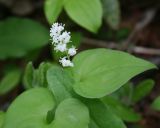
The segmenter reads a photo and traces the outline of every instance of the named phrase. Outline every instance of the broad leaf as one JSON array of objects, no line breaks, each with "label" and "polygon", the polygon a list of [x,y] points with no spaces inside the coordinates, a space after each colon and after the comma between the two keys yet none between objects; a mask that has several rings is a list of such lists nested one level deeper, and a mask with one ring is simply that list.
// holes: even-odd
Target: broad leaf
[{"label": "broad leaf", "polygon": [[17,86],[20,80],[21,75],[21,71],[19,69],[15,69],[10,71],[4,76],[5,77],[1,80],[0,85],[0,95],[3,95],[7,93]]},{"label": "broad leaf", "polygon": [[119,0],[102,0],[103,2],[104,16],[104,17],[107,22],[113,29],[117,29],[119,25],[120,21],[120,9]]},{"label": "broad leaf", "polygon": [[26,55],[27,53],[31,51],[39,48],[45,45],[46,45],[49,40],[49,31],[44,27],[40,24],[34,21],[27,19],[13,18],[9,18],[5,20],[0,22],[0,59],[4,59],[12,57],[22,57]]},{"label": "broad leaf", "polygon": [[141,117],[140,114],[139,114],[135,112],[130,108],[124,105],[118,100],[117,100],[114,98],[106,96],[106,98],[105,96],[102,100],[104,104],[108,107],[118,116],[123,120],[129,122],[136,122],[140,121]]},{"label": "broad leaf", "polygon": [[72,87],[73,80],[70,78],[69,74],[62,69],[58,67],[51,67],[47,72],[47,77],[48,87],[53,93],[58,104],[62,101],[67,98],[70,98],[71,97]]},{"label": "broad leaf", "polygon": [[55,117],[53,121],[49,124],[48,124],[46,119],[48,111],[54,108],[55,106],[55,102],[54,98],[52,94],[48,89],[42,88],[37,88],[35,89],[29,89],[31,90],[25,92],[18,97],[11,105],[8,110],[6,114],[4,123],[3,128],[64,128],[62,127],[69,128],[88,128],[89,120],[89,112],[87,107],[82,103],[78,100],[74,99],[67,99],[62,102],[57,108],[55,113]]},{"label": "broad leaf", "polygon": [[65,0],[45,0],[44,8],[45,14],[47,19],[50,24],[54,23],[57,19],[63,8],[63,1]]},{"label": "broad leaf", "polygon": [[49,125],[53,127],[49,127],[51,128],[88,128],[89,121],[90,121],[88,108],[82,103],[79,100],[71,98],[65,100],[61,103],[59,105],[56,111],[55,115],[55,119],[52,124]]},{"label": "broad leaf", "polygon": [[138,102],[139,101],[150,93],[153,88],[155,83],[154,82],[153,80],[150,79],[142,81],[140,84],[138,84],[134,90],[133,97],[133,102]]},{"label": "broad leaf", "polygon": [[160,111],[160,96],[158,97],[154,100],[154,101],[151,106],[154,110]]},{"label": "broad leaf", "polygon": [[82,52],[76,56],[73,60],[75,67],[71,68],[75,82],[75,84],[73,85],[75,92],[84,97],[91,98],[99,98],[104,96],[113,92],[129,81],[131,78],[140,73],[145,71],[156,67],[155,65],[142,59],[137,58],[127,53],[119,51],[111,50],[101,48],[99,49],[89,50]]},{"label": "broad leaf", "polygon": [[126,128],[122,120],[111,112],[111,110],[104,105],[100,100],[95,100],[89,99],[91,100],[83,100],[84,102],[88,107],[90,112],[90,117],[91,119],[90,126],[88,127],[93,128]]},{"label": "broad leaf", "polygon": [[[6,115],[3,128],[47,128],[48,125],[46,122],[46,116],[48,111],[52,109],[55,105],[54,99],[52,93],[46,89],[42,88],[38,88],[34,89],[30,89],[30,90],[25,92],[22,94],[12,103],[7,112]],[[49,127],[48,128],[52,128],[50,127]]]},{"label": "broad leaf", "polygon": [[0,112],[0,128],[2,128],[3,122],[4,124],[5,113],[1,111]]},{"label": "broad leaf", "polygon": [[78,24],[83,27],[90,31],[95,33],[95,31],[96,33],[101,25],[102,21],[102,8],[101,1],[99,0],[77,0],[79,1],[75,0],[66,0],[64,6],[67,13],[70,17],[72,19]]}]

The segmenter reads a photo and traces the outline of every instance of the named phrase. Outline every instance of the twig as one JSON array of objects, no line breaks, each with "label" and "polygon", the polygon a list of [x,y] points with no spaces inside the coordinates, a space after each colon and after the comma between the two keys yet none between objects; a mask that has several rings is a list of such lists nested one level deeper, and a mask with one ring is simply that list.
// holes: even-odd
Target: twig
[{"label": "twig", "polygon": [[[103,47],[107,48],[116,49],[120,50],[121,48],[121,44],[120,44],[113,42],[108,42],[92,39],[88,38],[84,38],[82,42],[83,43],[89,45],[91,45],[99,47]],[[160,49],[147,48],[139,46],[133,46],[129,48],[128,51],[132,53],[141,54],[154,55],[156,55],[160,56]]]},{"label": "twig", "polygon": [[139,31],[146,27],[153,19],[154,18],[156,13],[156,9],[151,9],[147,11],[144,15],[144,19],[142,20],[138,23],[137,24],[135,27],[136,30]]},{"label": "twig", "polygon": [[132,50],[133,53],[143,54],[156,55],[160,55],[160,49],[158,49],[148,48],[135,46]]},{"label": "twig", "polygon": [[108,48],[115,49],[119,49],[118,46],[119,45],[113,42],[108,42],[100,40],[93,39],[85,37],[84,39],[83,37],[82,43],[89,45],[95,46]]},{"label": "twig", "polygon": [[160,49],[147,48],[138,46],[130,45],[130,42],[134,42],[132,41],[137,34],[138,33],[143,29],[151,22],[155,15],[157,10],[155,9],[151,9],[145,12],[144,16],[143,20],[142,20],[136,24],[132,32],[128,38],[123,42],[125,43],[120,43],[120,44],[113,42],[108,42],[92,39],[88,38],[84,38],[83,43],[90,45],[94,45],[95,46],[108,48],[122,50],[127,51],[133,53],[141,54],[154,55],[158,55],[159,57],[160,53]]},{"label": "twig", "polygon": [[129,36],[124,42],[122,45],[122,49],[126,50],[129,46],[130,42],[135,42],[133,41],[132,41],[137,34],[138,33],[140,33],[138,32],[142,30],[151,22],[155,15],[157,10],[155,9],[151,9],[147,11],[146,12],[144,15],[144,17],[141,21],[136,24],[133,30]]}]

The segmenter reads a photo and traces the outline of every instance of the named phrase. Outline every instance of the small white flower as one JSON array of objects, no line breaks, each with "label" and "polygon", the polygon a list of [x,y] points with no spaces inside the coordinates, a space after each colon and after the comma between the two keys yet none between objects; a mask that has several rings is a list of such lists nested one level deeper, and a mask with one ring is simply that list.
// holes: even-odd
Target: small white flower
[{"label": "small white flower", "polygon": [[78,50],[74,47],[68,49],[68,53],[70,56],[74,56],[77,52],[76,50]]},{"label": "small white flower", "polygon": [[59,60],[59,61],[62,65],[64,67],[73,67],[75,65],[68,59],[66,58],[68,57],[64,57]]},{"label": "small white flower", "polygon": [[58,44],[59,42],[59,36],[53,36],[52,39],[52,41],[53,39],[52,44]]},{"label": "small white flower", "polygon": [[61,34],[61,33],[64,29],[64,25],[58,23],[54,23],[51,28],[50,31],[50,35],[53,39],[54,36],[57,36]]},{"label": "small white flower", "polygon": [[60,43],[54,46],[56,47],[54,49],[57,51],[63,52],[67,50],[67,45],[63,43]]},{"label": "small white flower", "polygon": [[70,40],[71,36],[70,37],[70,32],[66,32],[66,31],[62,33],[59,37],[59,41],[63,43],[67,43],[71,41]]},{"label": "small white flower", "polygon": [[50,31],[50,35],[52,38],[52,45],[54,46],[54,50],[62,52],[65,52],[66,53],[66,57],[61,58],[59,61],[62,65],[64,67],[72,67],[75,65],[71,62],[70,57],[75,55],[77,51],[76,51],[77,49],[76,48],[72,46],[73,47],[67,48],[69,47],[68,44],[69,43],[71,38],[70,33],[71,32],[64,31],[64,26],[66,26],[58,23],[54,23],[51,28]]}]

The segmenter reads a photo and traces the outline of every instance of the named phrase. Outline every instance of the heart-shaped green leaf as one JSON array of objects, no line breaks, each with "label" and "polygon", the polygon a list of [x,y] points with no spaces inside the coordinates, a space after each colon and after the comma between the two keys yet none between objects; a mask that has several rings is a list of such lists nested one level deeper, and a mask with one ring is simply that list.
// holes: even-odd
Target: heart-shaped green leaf
[{"label": "heart-shaped green leaf", "polygon": [[102,21],[102,8],[101,1],[99,0],[66,0],[64,6],[66,11],[70,17],[72,19],[77,23],[88,30],[95,33],[95,31],[96,33],[101,25]]},{"label": "heart-shaped green leaf", "polygon": [[14,18],[10,18],[0,22],[0,59],[4,59],[12,57],[22,57],[32,50],[38,49],[39,48],[43,46],[48,43],[49,37],[49,31],[44,27],[40,24],[34,21],[27,19]]},{"label": "heart-shaped green leaf", "polygon": [[73,60],[73,61],[75,65],[71,70],[72,70],[75,83],[73,86],[75,91],[80,95],[84,97],[91,98],[99,98],[104,96],[113,92],[129,81],[131,78],[140,73],[145,71],[156,67],[155,65],[142,59],[137,58],[127,53],[119,51],[111,50],[100,48],[101,49],[88,50],[81,53],[76,56]]},{"label": "heart-shaped green leaf", "polygon": [[46,120],[47,112],[52,109],[55,105],[54,99],[52,93],[46,89],[42,88],[37,88],[35,89],[30,89],[30,90],[25,92],[22,94],[12,103],[7,112],[6,115],[3,128],[47,128],[48,126]]},{"label": "heart-shaped green leaf", "polygon": [[89,121],[90,121],[88,108],[82,103],[78,100],[73,98],[68,98],[70,99],[67,99],[60,103],[56,111],[55,115],[55,119],[52,124],[49,125],[53,127],[49,127],[51,128],[65,128],[63,127],[68,128],[88,128]]},{"label": "heart-shaped green leaf", "polygon": [[47,89],[43,88],[37,88],[35,89],[29,89],[31,90],[25,92],[18,97],[11,105],[8,110],[6,114],[4,123],[3,128],[65,128],[88,128],[89,120],[90,122],[88,108],[82,103],[78,100],[73,98],[67,99],[60,103],[56,110],[54,120],[49,124],[48,124],[46,119],[49,110],[52,110],[55,106],[55,102],[54,97],[51,92]]}]

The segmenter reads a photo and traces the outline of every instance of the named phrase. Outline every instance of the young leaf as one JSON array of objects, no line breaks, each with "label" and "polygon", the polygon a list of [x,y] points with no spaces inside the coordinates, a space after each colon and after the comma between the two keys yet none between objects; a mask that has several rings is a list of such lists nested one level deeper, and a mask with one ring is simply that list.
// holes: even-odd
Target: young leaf
[{"label": "young leaf", "polygon": [[39,76],[38,74],[39,80],[39,86],[43,87],[47,87],[48,85],[46,75],[49,68],[55,66],[55,67],[58,66],[50,63],[48,63],[42,62],[39,67],[38,70],[38,72]]},{"label": "young leaf", "polygon": [[23,79],[23,83],[26,89],[29,89],[35,87],[47,87],[48,84],[46,78],[46,74],[48,70],[51,66],[52,66],[54,65],[50,63],[44,62],[39,65],[38,69],[34,69],[32,62],[29,62],[26,67]]},{"label": "young leaf", "polygon": [[87,106],[89,108],[91,121],[90,124],[89,128],[126,128],[126,127],[121,119],[112,113],[110,109],[105,106],[100,100],[91,100],[93,99],[85,100],[87,99],[83,100],[83,101]]},{"label": "young leaf", "polygon": [[47,77],[48,87],[53,93],[53,94],[55,97],[57,104],[58,104],[64,100],[64,99],[69,98],[71,97],[72,87],[73,80],[70,77],[64,70],[59,67],[51,67],[47,72]]},{"label": "young leaf", "polygon": [[0,22],[0,43],[1,41],[0,48],[0,59],[4,59],[12,57],[22,57],[26,55],[27,53],[31,51],[39,48],[47,44],[47,43],[49,39],[49,33],[47,29],[40,24],[34,21],[27,19],[13,18],[9,18],[5,20]]},{"label": "young leaf", "polygon": [[140,121],[141,118],[140,114],[139,114],[135,112],[130,108],[124,105],[118,100],[117,100],[114,98],[106,96],[107,97],[102,98],[103,103],[108,107],[118,116],[123,120],[129,122],[136,122]]},{"label": "young leaf", "polygon": [[151,106],[154,110],[160,111],[160,96],[158,97],[154,100],[154,101]]},{"label": "young leaf", "polygon": [[92,32],[96,33],[101,25],[102,23],[102,8],[101,1],[99,0],[77,0],[79,1],[73,0],[66,0],[64,4],[65,9],[67,13],[70,17],[72,19],[78,24],[83,27]]},{"label": "young leaf", "polygon": [[75,82],[73,86],[76,93],[84,97],[91,98],[99,98],[104,96],[113,92],[129,81],[131,78],[140,73],[150,69],[156,68],[157,67],[153,64],[142,59],[137,58],[127,53],[126,53],[119,51],[111,50],[100,48],[101,49],[88,50],[81,53],[74,57],[73,62],[74,62],[74,66],[75,67],[71,68]]},{"label": "young leaf", "polygon": [[139,85],[138,84],[134,90],[133,97],[133,101],[134,103],[139,101],[150,93],[153,88],[155,83],[154,82],[153,80],[150,79],[142,81]]},{"label": "young leaf", "polygon": [[1,111],[0,112],[0,128],[2,128],[3,122],[4,124],[5,113]]},{"label": "young leaf", "polygon": [[54,23],[57,19],[63,8],[63,4],[64,0],[45,0],[44,7],[45,14],[47,19],[50,24]]},{"label": "young leaf", "polygon": [[34,72],[35,69],[34,68],[32,62],[29,62],[26,67],[25,70],[23,78],[23,84],[26,89],[28,89],[33,88],[32,84]]},{"label": "young leaf", "polygon": [[0,95],[3,95],[7,93],[17,86],[20,80],[21,75],[21,71],[19,69],[15,69],[7,73],[1,81],[0,84]]},{"label": "young leaf", "polygon": [[129,82],[125,84],[119,89],[110,95],[113,97],[120,101],[122,101],[120,102],[127,106],[131,105],[132,104],[133,90],[133,83]]},{"label": "young leaf", "polygon": [[[52,94],[48,89],[41,88],[37,88],[35,89],[30,89],[30,90],[23,93],[12,103],[8,110],[6,114],[4,123],[3,128],[45,128],[49,125],[46,122],[46,116],[48,111],[52,109],[55,105],[55,103],[54,98]],[[51,128],[53,127],[49,127],[47,128]]]},{"label": "young leaf", "polygon": [[56,111],[55,116],[55,120],[50,124],[51,128],[88,128],[88,125],[90,120],[88,108],[82,103],[78,100],[73,98],[68,98],[70,99],[67,99],[60,103]]},{"label": "young leaf", "polygon": [[102,0],[103,4],[104,13],[104,17],[105,19],[108,23],[113,29],[117,29],[119,25],[120,21],[120,9],[119,0]]}]

